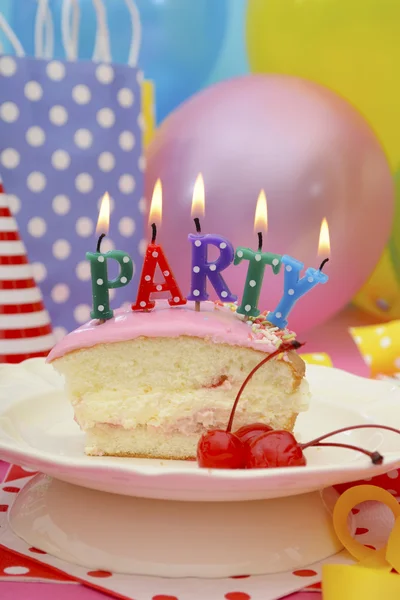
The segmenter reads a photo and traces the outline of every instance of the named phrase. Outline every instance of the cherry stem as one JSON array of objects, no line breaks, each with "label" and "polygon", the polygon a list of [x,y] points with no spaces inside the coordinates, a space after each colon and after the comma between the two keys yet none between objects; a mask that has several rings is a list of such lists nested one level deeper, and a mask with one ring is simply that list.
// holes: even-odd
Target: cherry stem
[{"label": "cherry stem", "polygon": [[339,447],[351,450],[354,450],[364,454],[371,458],[372,464],[382,464],[384,459],[380,453],[376,451],[372,452],[362,448],[353,445],[340,443],[328,442],[321,442],[319,443],[312,444],[312,446],[308,443],[304,445],[300,445],[303,450],[310,447]]},{"label": "cherry stem", "polygon": [[270,354],[265,358],[257,365],[253,369],[247,376],[240,388],[237,395],[235,400],[231,411],[229,421],[226,430],[227,432],[231,432],[234,418],[237,406],[243,391],[250,380],[253,376],[263,365],[276,356],[287,351],[294,350],[299,348],[304,345],[296,340],[282,344],[277,350]]},{"label": "cherry stem", "polygon": [[391,431],[395,433],[400,434],[400,430],[392,427],[383,425],[367,424],[362,424],[360,425],[350,426],[335,430],[335,431],[325,434],[313,440],[302,445],[302,449],[306,449],[308,447],[313,446],[317,443],[339,433],[350,431],[358,429],[366,429],[370,428],[381,429]]}]

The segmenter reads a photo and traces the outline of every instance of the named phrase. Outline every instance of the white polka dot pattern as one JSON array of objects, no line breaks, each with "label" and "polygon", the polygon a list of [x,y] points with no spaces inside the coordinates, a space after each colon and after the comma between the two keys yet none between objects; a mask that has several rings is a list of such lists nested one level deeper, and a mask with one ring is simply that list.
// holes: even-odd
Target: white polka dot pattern
[{"label": "white polka dot pattern", "polygon": [[63,170],[67,169],[70,164],[71,159],[69,155],[66,151],[62,150],[56,150],[53,154],[51,158],[51,161],[54,168],[59,170]]},{"label": "white polka dot pattern", "polygon": [[113,111],[109,108],[104,108],[100,110],[99,110],[97,114],[97,121],[100,126],[105,128],[109,128],[113,126],[115,122],[115,116]]},{"label": "white polka dot pattern", "polygon": [[134,99],[134,98],[133,94],[131,90],[127,88],[122,88],[118,93],[117,98],[118,96],[118,101],[121,106],[125,108],[127,108],[133,105]]},{"label": "white polka dot pattern", "polygon": [[125,194],[129,194],[133,192],[135,188],[135,180],[133,176],[128,174],[125,174],[120,177],[118,184],[118,186],[121,192]]},{"label": "white polka dot pattern", "polygon": [[26,140],[29,145],[35,147],[39,147],[43,145],[45,141],[45,132],[41,127],[33,126],[27,130],[26,135]]},{"label": "white polka dot pattern", "polygon": [[28,231],[32,236],[37,237],[42,237],[46,232],[47,227],[44,219],[40,217],[33,217],[28,223]]},{"label": "white polka dot pattern", "polygon": [[1,119],[8,123],[11,123],[17,120],[19,116],[19,111],[18,107],[15,103],[11,102],[4,102],[0,107],[0,115]]},{"label": "white polka dot pattern", "polygon": [[91,277],[90,263],[89,262],[85,260],[78,263],[76,267],[76,274],[79,280],[84,281],[89,281]]},{"label": "white polka dot pattern", "polygon": [[133,134],[129,131],[123,131],[119,136],[119,144],[121,148],[125,151],[129,151],[132,150],[135,144],[135,139]]},{"label": "white polka dot pattern", "polygon": [[46,179],[45,175],[41,172],[34,171],[28,175],[27,182],[27,187],[33,192],[37,193],[41,192],[45,189],[46,185]]},{"label": "white polka dot pattern", "polygon": [[64,64],[58,61],[50,61],[46,67],[46,71],[49,78],[54,81],[61,81],[65,76],[65,68]]},{"label": "white polka dot pattern", "polygon": [[7,194],[8,203],[11,211],[13,215],[14,215],[18,214],[21,208],[21,202],[19,198],[19,197],[14,194]]},{"label": "white polka dot pattern", "polygon": [[16,61],[13,57],[5,56],[0,58],[0,74],[6,77],[10,77],[14,75],[15,74],[17,69]]},{"label": "white polka dot pattern", "polygon": [[80,217],[76,222],[76,231],[80,237],[88,237],[93,234],[94,228],[94,224],[92,220],[90,218],[86,217]]},{"label": "white polka dot pattern", "polygon": [[49,118],[52,123],[57,126],[60,126],[65,125],[68,120],[68,113],[64,106],[58,105],[56,105],[51,108],[49,112]]},{"label": "white polka dot pattern", "polygon": [[54,302],[59,303],[63,303],[67,301],[70,295],[70,290],[68,286],[68,285],[61,283],[60,284],[56,284],[53,288],[51,292],[51,295]]},{"label": "white polka dot pattern", "polygon": [[87,173],[81,173],[75,178],[76,189],[80,192],[84,194],[89,193],[93,188],[93,179],[91,175]]},{"label": "white polka dot pattern", "polygon": [[43,90],[40,84],[36,81],[28,81],[25,86],[24,91],[24,93],[27,99],[33,102],[35,102],[41,99],[43,95]]},{"label": "white polka dot pattern", "polygon": [[91,94],[90,90],[87,85],[81,84],[79,84],[72,89],[72,96],[74,100],[77,104],[83,105],[89,103],[91,99]]},{"label": "white polka dot pattern", "polygon": [[77,130],[74,136],[74,139],[76,146],[82,149],[87,149],[91,147],[92,146],[93,138],[92,133],[88,130],[83,128],[78,130]]},{"label": "white polka dot pattern", "polygon": [[1,162],[4,168],[9,169],[13,169],[17,167],[20,161],[20,156],[18,151],[13,148],[6,148],[1,154]]},{"label": "white polka dot pattern", "polygon": [[115,160],[114,155],[109,152],[104,152],[99,156],[98,161],[98,163],[100,170],[105,172],[109,172],[113,170],[115,166]]},{"label": "white polka dot pattern", "polygon": [[56,259],[63,260],[67,259],[69,257],[71,250],[71,246],[69,242],[67,240],[63,239],[58,239],[53,245],[53,255]]},{"label": "white polka dot pattern", "polygon": [[113,81],[114,77],[114,71],[113,67],[107,64],[102,64],[97,67],[96,72],[96,76],[99,82],[103,84],[109,84]]},{"label": "white polka dot pattern", "polygon": [[63,195],[57,195],[53,200],[52,204],[54,212],[59,215],[64,215],[68,213],[70,209],[71,204],[69,199],[67,196]]},{"label": "white polka dot pattern", "polygon": [[37,283],[41,283],[46,279],[47,275],[47,271],[46,267],[43,263],[35,262],[36,263],[32,263],[33,274],[35,279]]},{"label": "white polka dot pattern", "polygon": [[[59,340],[68,331],[90,318],[91,302],[91,278],[90,265],[85,253],[96,249],[95,229],[99,203],[106,190],[111,196],[111,236],[103,239],[101,251],[106,253],[116,248],[129,252],[135,264],[140,265],[148,243],[141,239],[147,204],[143,196],[143,174],[145,163],[142,147],[142,133],[144,122],[139,113],[141,92],[137,71],[124,65],[65,62],[61,60],[33,61],[17,57],[0,56],[0,75],[7,84],[0,86],[0,169],[12,212],[18,215],[18,224],[33,267],[34,277],[40,286]],[[109,291],[115,307],[125,302],[132,303],[140,274],[140,267],[132,282],[124,288]],[[118,271],[115,261],[108,260],[109,278],[115,277]]]},{"label": "white polka dot pattern", "polygon": [[135,221],[130,217],[123,217],[120,221],[118,227],[121,235],[125,237],[130,237],[134,234],[135,230]]}]

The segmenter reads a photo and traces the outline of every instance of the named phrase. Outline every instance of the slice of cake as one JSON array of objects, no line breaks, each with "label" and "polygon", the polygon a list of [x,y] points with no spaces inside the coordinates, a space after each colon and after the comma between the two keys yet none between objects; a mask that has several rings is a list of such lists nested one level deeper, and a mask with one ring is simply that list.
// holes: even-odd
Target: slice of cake
[{"label": "slice of cake", "polygon": [[[67,392],[74,408],[76,422],[86,434],[86,453],[90,455],[105,455],[184,459],[195,458],[198,439],[208,429],[226,427],[234,399],[245,377],[266,354],[275,351],[284,340],[295,338],[293,333],[273,327],[261,318],[254,322],[245,320],[235,312],[235,308],[202,301],[200,313],[194,310],[194,303],[172,308],[165,301],[159,301],[151,312],[134,312],[122,309],[115,311],[114,318],[103,323],[93,320],[67,335],[51,352],[48,359],[65,378]],[[298,413],[308,407],[308,387],[304,378],[305,364],[296,352],[288,352],[269,362],[256,373],[244,391],[237,410],[234,425],[235,430],[247,423],[264,422],[275,428],[292,430]]]}]

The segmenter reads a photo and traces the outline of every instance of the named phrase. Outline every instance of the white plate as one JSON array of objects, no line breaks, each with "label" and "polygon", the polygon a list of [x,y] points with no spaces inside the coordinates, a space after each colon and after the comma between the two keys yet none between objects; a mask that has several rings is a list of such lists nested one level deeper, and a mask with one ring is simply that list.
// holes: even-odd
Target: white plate
[{"label": "white plate", "polygon": [[[373,450],[377,449],[385,456],[384,465],[375,465],[363,454],[335,448],[316,448],[307,450],[306,454],[308,463],[306,467],[253,470],[245,471],[199,469],[195,462],[168,461],[104,457],[88,457],[83,453],[84,437],[73,420],[73,412],[63,391],[63,381],[43,359],[33,359],[19,365],[0,365],[0,458],[40,471],[66,482],[98,490],[146,498],[201,501],[254,500],[283,497],[315,491],[336,484],[374,476],[388,471],[400,466],[400,437],[393,433],[368,429],[351,432],[334,437],[336,441],[344,441]],[[308,377],[312,393],[310,409],[299,416],[296,426],[296,438],[302,442],[342,426],[373,422],[400,428],[400,389],[391,383],[363,379],[332,368],[308,366]]]}]

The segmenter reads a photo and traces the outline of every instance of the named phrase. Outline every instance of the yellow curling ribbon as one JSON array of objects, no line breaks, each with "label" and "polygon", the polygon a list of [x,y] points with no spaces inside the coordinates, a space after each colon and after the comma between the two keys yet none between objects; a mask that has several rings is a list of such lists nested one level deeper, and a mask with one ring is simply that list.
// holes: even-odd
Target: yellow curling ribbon
[{"label": "yellow curling ribbon", "polygon": [[322,590],[323,600],[398,600],[400,597],[400,576],[392,573],[387,573],[374,569],[344,565],[324,565],[322,569]]},{"label": "yellow curling ribbon", "polygon": [[[400,574],[400,506],[397,501],[390,493],[383,489],[372,485],[362,485],[352,488],[343,493],[336,503],[333,514],[333,523],[336,534],[343,545],[353,558],[359,561],[356,566],[342,565],[324,565],[323,570],[323,600],[353,600],[357,598],[364,600],[398,600],[400,596],[400,578],[398,574],[389,573],[394,569]],[[366,501],[376,501],[385,504],[392,512],[395,518],[395,523],[385,547],[379,550],[375,550],[367,547],[353,538],[348,528],[347,522],[350,511],[359,504]]]},{"label": "yellow curling ribbon", "polygon": [[328,354],[324,353],[309,353],[307,354],[301,354],[301,358],[308,364],[313,364],[323,366],[332,367],[333,365],[332,361]]}]

